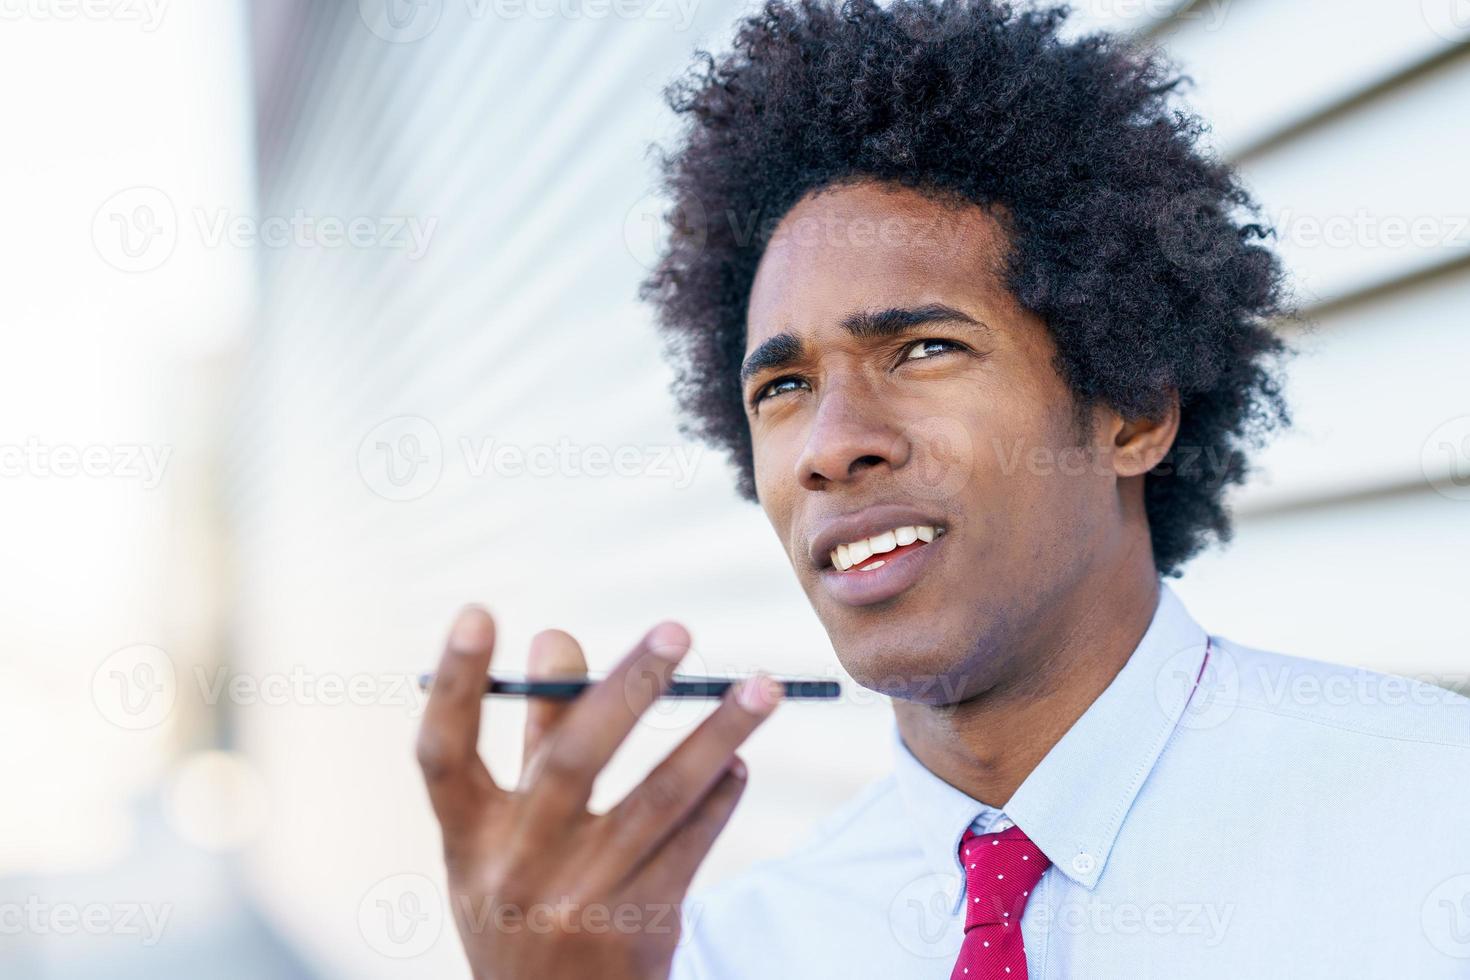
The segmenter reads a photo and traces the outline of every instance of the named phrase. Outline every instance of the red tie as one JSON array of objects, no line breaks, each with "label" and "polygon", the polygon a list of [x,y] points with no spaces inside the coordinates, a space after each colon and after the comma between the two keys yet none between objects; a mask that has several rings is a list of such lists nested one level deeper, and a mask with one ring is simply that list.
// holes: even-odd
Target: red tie
[{"label": "red tie", "polygon": [[1031,893],[1051,862],[1017,825],[997,834],[977,835],[967,829],[958,850],[966,873],[966,917],[963,943],[950,980],[1027,980],[1028,976],[1020,920]]}]

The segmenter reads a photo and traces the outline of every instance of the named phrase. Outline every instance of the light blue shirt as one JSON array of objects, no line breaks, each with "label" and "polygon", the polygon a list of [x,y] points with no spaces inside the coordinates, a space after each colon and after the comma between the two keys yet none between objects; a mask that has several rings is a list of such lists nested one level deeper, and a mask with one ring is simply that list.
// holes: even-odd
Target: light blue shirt
[{"label": "light blue shirt", "polygon": [[1423,682],[1252,649],[1206,633],[1163,582],[1158,606],[1146,634],[1119,674],[998,811],[942,781],[913,757],[894,729],[895,769],[818,825],[789,857],[766,862],[688,899],[674,969],[675,980],[749,980],[753,978],[948,979],[963,939],[963,878],[956,850],[967,826],[986,834],[1016,823],[1052,862],[1028,901],[1021,924],[1031,980],[1062,978],[1449,980],[1470,978],[1470,700]]}]

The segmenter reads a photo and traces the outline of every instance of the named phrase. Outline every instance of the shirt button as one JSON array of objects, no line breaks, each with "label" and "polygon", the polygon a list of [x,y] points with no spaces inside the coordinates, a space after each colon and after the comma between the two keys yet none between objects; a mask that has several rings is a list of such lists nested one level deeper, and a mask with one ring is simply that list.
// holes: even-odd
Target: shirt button
[{"label": "shirt button", "polygon": [[1074,857],[1072,864],[1073,870],[1078,874],[1085,875],[1090,873],[1094,868],[1096,863],[1094,857],[1087,853],[1081,853]]},{"label": "shirt button", "polygon": [[995,829],[996,832],[1000,832],[1010,828],[1014,824],[1009,819],[1003,818],[997,822]]}]

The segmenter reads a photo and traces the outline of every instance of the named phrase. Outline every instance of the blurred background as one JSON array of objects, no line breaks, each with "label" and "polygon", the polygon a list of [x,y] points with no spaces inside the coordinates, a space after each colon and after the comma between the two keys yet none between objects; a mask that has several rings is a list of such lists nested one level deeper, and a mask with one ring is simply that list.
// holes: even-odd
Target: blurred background
[{"label": "blurred background", "polygon": [[[23,977],[377,977],[466,975],[441,891],[438,842],[411,753],[421,700],[407,679],[433,664],[452,613],[466,600],[486,601],[501,621],[500,666],[521,668],[529,636],[553,624],[575,633],[602,669],[657,619],[682,618],[697,641],[685,670],[842,675],[759,509],[736,500],[724,461],[679,436],[651,318],[634,294],[657,250],[660,202],[648,146],[677,134],[660,92],[699,47],[723,49],[741,2],[695,0],[3,0],[0,4],[0,215],[0,538],[9,557],[0,570],[0,975]],[[1190,96],[1275,223],[1310,328],[1282,328],[1298,348],[1289,392],[1298,426],[1263,454],[1258,478],[1236,497],[1237,540],[1193,563],[1175,587],[1204,626],[1249,644],[1465,686],[1470,636],[1464,573],[1470,530],[1470,0],[1083,0],[1072,29],[1120,29],[1165,45],[1196,80]],[[790,848],[802,829],[889,766],[889,710],[883,699],[855,689],[840,706],[788,705],[748,746],[753,784],[696,887]],[[654,712],[599,787],[600,803],[619,797],[704,711],[688,705]],[[520,706],[495,702],[482,741],[497,772],[516,769]]]}]

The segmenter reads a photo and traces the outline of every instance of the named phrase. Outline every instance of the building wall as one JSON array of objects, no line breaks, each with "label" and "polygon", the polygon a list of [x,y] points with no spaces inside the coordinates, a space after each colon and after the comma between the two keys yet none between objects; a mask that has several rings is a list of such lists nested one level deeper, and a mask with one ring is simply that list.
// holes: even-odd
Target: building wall
[{"label": "building wall", "polygon": [[[675,134],[658,93],[698,46],[722,47],[739,8],[726,2],[646,3],[639,17],[503,17],[476,0],[429,0],[396,28],[377,4],[256,3],[261,213],[366,221],[370,247],[298,244],[262,251],[262,310],[251,341],[225,481],[237,568],[231,637],[240,670],[355,679],[368,694],[345,706],[306,701],[238,713],[239,740],[263,773],[276,809],[248,865],[274,922],[329,969],[364,977],[462,970],[450,925],[413,959],[392,959],[362,909],[438,878],[437,839],[411,756],[416,707],[392,681],[432,666],[451,614],[465,600],[486,601],[502,626],[496,666],[515,671],[534,632],[555,625],[582,638],[594,670],[608,666],[653,622],[675,616],[691,626],[696,646],[686,670],[839,675],[837,663],[759,510],[735,499],[724,462],[677,435],[657,338],[634,292],[653,254],[657,202],[647,145]],[[1264,455],[1261,478],[1239,495],[1237,541],[1195,562],[1177,588],[1207,627],[1246,642],[1308,656],[1406,672],[1463,672],[1470,629],[1461,601],[1470,493],[1447,478],[1470,472],[1465,365],[1470,354],[1470,205],[1465,188],[1470,19],[1449,1],[1253,0],[1179,5],[1158,0],[1092,0],[1081,20],[1154,37],[1187,63],[1219,144],[1286,231],[1282,244],[1308,315],[1290,392],[1299,429]],[[697,883],[706,884],[788,848],[800,830],[887,767],[888,706],[860,691],[840,706],[786,705],[747,748],[753,784]],[[689,705],[654,715],[613,763],[597,802],[616,800],[701,713]],[[512,779],[518,758],[519,705],[491,703],[481,745],[496,772]],[[1400,222],[1425,227],[1418,244],[1392,239]],[[621,476],[588,471],[620,458]]]}]

